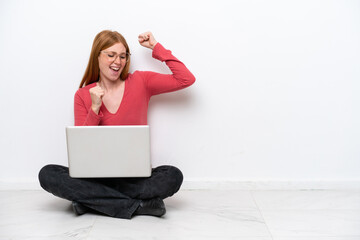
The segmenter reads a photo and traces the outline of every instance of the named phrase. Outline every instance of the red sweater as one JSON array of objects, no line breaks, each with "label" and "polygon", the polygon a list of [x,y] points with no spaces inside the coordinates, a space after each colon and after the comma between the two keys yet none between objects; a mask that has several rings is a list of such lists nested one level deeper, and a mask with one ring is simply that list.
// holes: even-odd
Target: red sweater
[{"label": "red sweater", "polygon": [[161,61],[165,61],[166,65],[169,67],[173,74],[163,74],[147,71],[136,71],[132,74],[129,73],[125,83],[125,89],[122,101],[116,113],[112,114],[106,108],[103,103],[98,114],[92,111],[91,107],[92,103],[90,95],[89,89],[96,86],[95,82],[77,90],[74,99],[74,106],[75,126],[90,125],[147,125],[147,118],[148,104],[151,96],[163,93],[179,90],[194,84],[195,78],[191,72],[187,69],[185,65],[171,54],[171,51],[167,50],[158,42],[151,53],[153,57]]}]

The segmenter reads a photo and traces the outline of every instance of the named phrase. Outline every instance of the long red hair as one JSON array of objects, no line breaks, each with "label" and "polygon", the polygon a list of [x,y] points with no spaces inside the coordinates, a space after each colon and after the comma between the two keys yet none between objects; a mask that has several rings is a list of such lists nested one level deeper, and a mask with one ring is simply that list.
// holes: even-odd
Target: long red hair
[{"label": "long red hair", "polygon": [[[130,58],[130,52],[129,47],[124,37],[119,33],[115,31],[105,30],[97,34],[93,42],[92,48],[88,64],[81,82],[78,88],[81,88],[85,86],[98,81],[99,79],[99,66],[98,57],[101,51],[108,48],[117,43],[122,43],[126,49],[126,52],[129,53]],[[125,80],[128,75],[130,64],[130,59],[129,59],[122,71],[120,75],[120,80]]]}]

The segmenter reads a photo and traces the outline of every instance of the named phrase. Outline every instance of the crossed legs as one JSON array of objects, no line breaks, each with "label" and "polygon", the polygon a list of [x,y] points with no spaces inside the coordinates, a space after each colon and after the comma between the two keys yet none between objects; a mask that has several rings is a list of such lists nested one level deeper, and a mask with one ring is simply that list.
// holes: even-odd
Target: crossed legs
[{"label": "crossed legs", "polygon": [[140,204],[142,200],[147,200],[157,198],[164,199],[174,194],[179,190],[183,180],[183,176],[180,170],[172,166],[160,166],[153,169],[151,177],[143,178],[71,178],[67,167],[56,165],[47,165],[39,171],[39,181],[43,189],[61,198],[80,203],[89,208],[101,213],[114,217],[130,219]]}]

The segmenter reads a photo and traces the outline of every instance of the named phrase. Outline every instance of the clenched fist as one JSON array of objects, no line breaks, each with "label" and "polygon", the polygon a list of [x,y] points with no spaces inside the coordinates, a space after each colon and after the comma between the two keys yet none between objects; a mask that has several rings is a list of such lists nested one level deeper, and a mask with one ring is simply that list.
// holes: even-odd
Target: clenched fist
[{"label": "clenched fist", "polygon": [[143,33],[138,36],[138,40],[141,45],[148,48],[153,49],[157,43],[157,42],[154,37],[152,33],[150,32],[147,32]]},{"label": "clenched fist", "polygon": [[97,114],[99,113],[100,108],[102,104],[102,99],[105,94],[105,91],[99,86],[95,86],[89,90],[92,102],[92,106],[91,107],[93,111]]}]

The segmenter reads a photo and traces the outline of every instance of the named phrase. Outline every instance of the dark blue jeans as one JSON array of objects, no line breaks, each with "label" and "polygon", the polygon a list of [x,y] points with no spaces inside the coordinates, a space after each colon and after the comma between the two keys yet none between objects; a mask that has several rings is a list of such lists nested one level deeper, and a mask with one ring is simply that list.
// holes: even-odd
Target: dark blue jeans
[{"label": "dark blue jeans", "polygon": [[152,169],[152,173],[151,177],[143,178],[71,178],[69,175],[69,168],[58,165],[47,165],[39,171],[39,179],[41,187],[45,190],[61,198],[80,203],[89,208],[109,216],[120,218],[130,219],[139,205],[141,200],[156,198],[162,199],[171,196],[179,190],[183,180],[183,176],[181,172],[178,168],[171,166],[162,166]]}]

